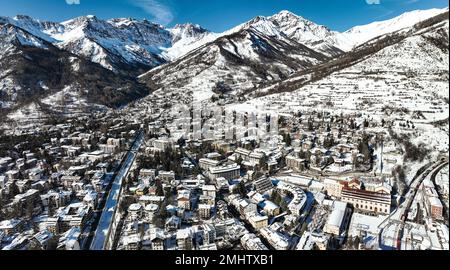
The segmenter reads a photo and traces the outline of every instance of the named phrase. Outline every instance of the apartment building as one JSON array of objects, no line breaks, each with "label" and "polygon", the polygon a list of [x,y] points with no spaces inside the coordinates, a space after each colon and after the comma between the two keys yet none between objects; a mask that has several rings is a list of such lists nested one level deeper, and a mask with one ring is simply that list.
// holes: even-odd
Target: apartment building
[{"label": "apartment building", "polygon": [[240,177],[240,166],[234,163],[229,165],[217,167],[213,167],[209,168],[209,170],[207,174],[208,176],[211,180],[215,180],[218,178],[224,178],[227,180],[231,180],[236,179]]}]

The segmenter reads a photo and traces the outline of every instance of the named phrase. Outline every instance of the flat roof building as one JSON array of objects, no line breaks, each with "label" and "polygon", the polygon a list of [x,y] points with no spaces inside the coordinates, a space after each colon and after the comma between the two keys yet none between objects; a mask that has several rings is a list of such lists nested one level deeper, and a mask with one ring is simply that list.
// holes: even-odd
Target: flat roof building
[{"label": "flat roof building", "polygon": [[234,163],[229,165],[217,167],[210,167],[207,173],[208,177],[212,180],[216,180],[218,178],[224,178],[227,180],[231,180],[236,179],[240,177],[240,165]]},{"label": "flat roof building", "polygon": [[347,207],[347,203],[338,201],[333,202],[333,210],[329,217],[328,218],[327,222],[324,228],[324,232],[330,234],[337,236],[341,234],[344,230],[345,225],[346,221],[348,218],[348,214],[349,212]]}]

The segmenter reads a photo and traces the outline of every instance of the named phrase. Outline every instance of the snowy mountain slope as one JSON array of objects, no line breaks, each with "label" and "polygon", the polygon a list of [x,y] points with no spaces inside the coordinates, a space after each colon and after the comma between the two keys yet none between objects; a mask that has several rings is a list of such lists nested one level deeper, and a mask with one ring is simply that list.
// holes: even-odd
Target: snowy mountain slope
[{"label": "snowy mountain slope", "polygon": [[58,45],[59,47],[74,53],[80,54],[109,69],[115,71],[125,70],[133,75],[145,70],[160,65],[166,61],[160,56],[161,48],[169,46],[171,39],[170,33],[160,26],[146,21],[139,21],[131,19],[115,19],[107,21],[100,20],[92,16],[88,17],[82,17],[62,23],[65,30],[63,33],[53,34],[55,38],[62,41]]},{"label": "snowy mountain slope", "polygon": [[55,38],[52,38],[50,33],[55,32],[61,31],[61,26],[57,23],[41,21],[35,20],[29,16],[23,15],[18,15],[13,18],[5,17],[0,17],[0,23],[13,25],[25,30],[33,35],[51,43],[56,42]]},{"label": "snowy mountain slope", "polygon": [[[320,74],[321,70],[298,77],[293,77],[274,86],[261,91],[264,96],[251,99],[247,103],[230,105],[231,109],[251,111],[274,111],[280,113],[287,113],[316,110],[334,113],[353,113],[380,123],[381,119],[394,122],[394,127],[408,120],[413,122],[418,130],[408,130],[414,143],[421,141],[431,148],[437,151],[448,148],[448,133],[434,127],[434,122],[449,118],[449,21],[448,12],[420,23],[412,27],[379,38],[361,46],[351,55],[343,56],[341,62],[335,61],[334,66],[328,65],[328,69],[335,70],[330,74]],[[286,90],[290,88],[289,92],[275,93]],[[303,81],[309,77],[309,82]]]},{"label": "snowy mountain slope", "polygon": [[[448,8],[440,9],[418,10],[405,13],[397,17],[387,20],[354,27],[343,33],[331,30],[325,26],[317,24],[293,13],[289,11],[284,10],[269,17],[259,16],[248,22],[244,23],[222,33],[210,33],[204,37],[197,40],[195,46],[190,47],[191,50],[223,36],[232,34],[240,31],[250,26],[268,35],[279,35],[280,33],[287,37],[307,46],[312,49],[328,56],[334,57],[351,50],[356,46],[360,45],[376,37],[400,30],[400,29],[410,27],[419,22],[448,11]],[[182,56],[183,54],[177,55]]]},{"label": "snowy mountain slope", "polygon": [[[315,66],[308,70],[300,71],[284,81],[263,89],[259,89],[251,94],[254,95],[267,95],[268,93],[285,92],[293,91],[307,84],[321,79],[343,69],[350,67],[361,62],[387,47],[392,46],[407,38],[417,35],[422,31],[429,30],[429,27],[442,21],[448,19],[448,11],[446,12],[419,23],[411,27],[407,28],[375,38],[357,47],[351,51],[343,55],[328,62]],[[403,53],[399,52],[399,57],[401,57]],[[445,40],[439,42],[445,44]]]},{"label": "snowy mountain slope", "polygon": [[404,28],[410,27],[419,22],[430,18],[449,10],[447,8],[441,9],[418,10],[405,13],[397,17],[387,20],[354,27],[342,33],[330,30],[325,26],[316,24],[288,11],[282,11],[268,18],[275,23],[283,33],[285,33],[288,37],[308,46],[313,49],[331,56],[336,56],[343,51],[349,51],[353,48],[379,36],[397,31]]},{"label": "snowy mountain slope", "polygon": [[430,10],[409,12],[391,20],[355,27],[344,33],[333,31],[324,26],[318,25],[288,11],[282,11],[270,17],[258,17],[222,33],[212,33],[197,25],[189,24],[176,25],[173,29],[167,29],[146,20],[123,19],[101,20],[93,16],[79,17],[62,23],[48,22],[35,20],[27,16],[20,15],[13,18],[0,17],[0,21],[14,25],[23,29],[30,33],[63,49],[88,59],[118,73],[135,76],[155,67],[184,56],[188,53],[221,37],[233,34],[251,27],[269,36],[279,38],[283,37],[293,40],[327,56],[335,57],[356,46],[377,36],[398,30],[430,17],[445,10],[434,9]]},{"label": "snowy mountain slope", "polygon": [[430,18],[438,15],[447,11],[448,13],[448,8],[440,9],[418,10],[407,12],[395,18],[383,21],[375,22],[366,25],[358,26],[352,28],[341,34],[351,45],[350,49],[353,47],[360,45],[374,38],[406,28],[410,27],[420,22]]},{"label": "snowy mountain slope", "polygon": [[326,61],[327,57],[306,47],[288,38],[276,28],[274,24],[262,16],[257,18],[227,33],[231,34],[222,36],[212,42],[208,43],[178,59],[173,62],[154,69],[140,77],[151,87],[163,91],[177,91],[194,94],[193,99],[204,100],[209,98],[214,94],[235,94],[241,91],[254,88],[266,81],[279,80],[286,77],[296,71],[305,69],[313,65]]},{"label": "snowy mountain slope", "polygon": [[[259,31],[269,36],[281,37],[282,33],[276,26],[265,17],[261,16],[258,16],[253,19],[249,21],[232,28],[221,33],[204,32],[200,35],[195,36],[195,38],[186,38],[182,39],[182,42],[176,42],[172,47],[167,49],[167,51],[163,54],[169,59],[174,60],[183,56],[196,49],[201,47],[222,37],[234,34],[247,29],[251,28]],[[176,35],[176,27],[170,31]]]},{"label": "snowy mountain slope", "polygon": [[[115,107],[149,94],[147,89],[133,80],[119,76],[97,64],[86,60],[56,47],[50,43],[20,28],[9,24],[0,24],[0,90],[1,110],[4,114],[9,113],[33,103],[40,104],[43,99],[65,89],[70,89],[74,95],[84,99],[93,105],[98,104]],[[55,104],[50,104],[54,108]]]},{"label": "snowy mountain slope", "polygon": [[[259,16],[220,34],[210,32],[200,26],[191,24],[177,25],[170,30],[144,20],[124,19],[101,20],[93,16],[80,17],[61,23],[38,21],[26,16],[17,16],[13,18],[0,17],[1,32],[0,49],[0,106],[9,110],[33,98],[40,100],[62,93],[75,92],[70,95],[91,102],[112,106],[117,106],[146,95],[148,91],[130,78],[149,70],[139,78],[151,89],[161,94],[179,93],[189,100],[207,100],[212,97],[222,102],[229,102],[246,97],[252,97],[284,91],[292,91],[369,59],[384,49],[395,45],[407,38],[420,35],[418,31],[429,31],[427,23],[414,27],[405,27],[444,10],[431,10],[407,13],[391,20],[353,28],[345,33],[338,33],[287,11],[283,11],[270,17]],[[443,44],[442,39],[429,38],[427,44]],[[347,53],[343,52],[367,39],[370,39]],[[435,64],[430,60],[422,60],[430,66]],[[68,79],[70,72],[76,72],[74,78]],[[55,74],[54,79],[48,74]],[[271,88],[266,86],[275,83]]]},{"label": "snowy mountain slope", "polygon": [[[93,16],[79,17],[62,23],[42,22],[26,16],[17,16],[13,18],[1,17],[0,21],[7,22],[23,29],[42,39],[52,43],[60,48],[84,57],[113,71],[135,76],[162,64],[175,57],[178,48],[184,48],[206,36],[209,32],[201,27],[190,24],[178,25],[172,29],[166,29],[159,25],[144,20],[124,19],[101,20]],[[168,48],[172,48],[171,53],[167,53]]]},{"label": "snowy mountain slope", "polygon": [[[168,48],[163,54],[167,59],[172,60],[181,57],[194,50],[221,37],[233,34],[249,28],[255,29],[267,35],[276,37],[278,38],[282,36],[286,38],[292,39],[297,42],[306,45],[314,50],[329,56],[335,56],[341,54],[344,48],[347,49],[353,45],[343,37],[340,33],[332,31],[325,27],[316,24],[287,11],[283,11],[270,17],[259,16],[249,21],[221,33],[216,33],[201,31],[197,31],[198,34],[193,37],[185,37],[179,42],[173,43],[172,47]],[[177,32],[176,27],[170,30],[175,37]],[[198,29],[203,29],[199,26],[194,26]],[[191,23],[187,25],[192,27]]]},{"label": "snowy mountain slope", "polygon": [[336,56],[342,53],[344,50],[348,50],[351,46],[351,42],[339,32],[333,31],[324,26],[316,24],[288,11],[282,11],[268,18],[273,22],[284,34],[290,38],[295,40],[300,43],[304,44],[315,50],[330,56]]},{"label": "snowy mountain slope", "polygon": [[168,30],[172,33],[172,45],[168,48],[165,49],[162,53],[163,57],[171,61],[174,60],[203,45],[214,40],[218,37],[218,34],[212,33],[198,25],[189,24],[189,23],[187,24],[178,24],[173,28]]},{"label": "snowy mountain slope", "polygon": [[47,49],[46,42],[39,38],[21,29],[9,24],[3,24],[2,25],[0,21],[0,36],[2,37],[0,40],[0,52],[5,53],[15,45],[33,46],[38,48]]},{"label": "snowy mountain slope", "polygon": [[173,28],[168,30],[171,32],[172,36],[172,43],[175,44],[179,42],[180,41],[189,39],[193,40],[197,40],[202,38],[210,33],[209,31],[201,27],[201,26],[188,23],[189,24],[178,24]]},{"label": "snowy mountain slope", "polygon": [[287,38],[287,37],[278,26],[273,23],[269,18],[262,16],[258,16],[247,22],[237,26],[229,30],[224,32],[223,35],[229,35],[240,32],[244,30],[247,30],[252,29],[260,32],[263,33],[268,36],[281,39],[282,38]]}]

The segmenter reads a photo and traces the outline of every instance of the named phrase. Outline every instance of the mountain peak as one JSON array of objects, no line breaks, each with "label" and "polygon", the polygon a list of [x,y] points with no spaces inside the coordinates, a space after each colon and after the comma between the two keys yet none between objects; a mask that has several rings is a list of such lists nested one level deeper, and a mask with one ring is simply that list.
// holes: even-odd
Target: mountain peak
[{"label": "mountain peak", "polygon": [[203,29],[200,25],[191,23],[185,23],[183,24],[176,24],[174,27],[174,29],[183,28],[192,28]]},{"label": "mountain peak", "polygon": [[243,30],[247,30],[252,29],[260,32],[270,36],[278,36],[278,37],[282,35],[280,31],[277,28],[272,21],[270,21],[267,17],[261,16],[257,16],[249,21],[238,26],[229,31],[225,32],[228,33],[232,33],[237,32]]},{"label": "mountain peak", "polygon": [[294,13],[288,10],[283,10],[274,15],[272,16],[283,16],[288,17],[301,18],[301,17]]},{"label": "mountain peak", "polygon": [[277,25],[284,28],[288,27],[292,28],[292,29],[300,27],[304,29],[306,29],[319,28],[317,27],[329,29],[324,26],[319,25],[313,22],[286,10],[283,10],[276,14],[275,14],[268,18]]},{"label": "mountain peak", "polygon": [[61,23],[64,25],[76,25],[88,23],[98,21],[98,18],[94,15],[85,15],[87,16],[83,16],[77,17],[73,19],[63,22]]},{"label": "mountain peak", "polygon": [[131,18],[115,18],[107,21],[117,25],[130,25],[135,22],[135,19]]},{"label": "mountain peak", "polygon": [[180,40],[188,38],[189,39],[191,38],[198,39],[203,36],[211,32],[203,28],[199,25],[197,24],[187,23],[185,24],[176,24],[174,28],[170,29],[171,34],[172,32],[173,38],[172,42],[175,43]]},{"label": "mountain peak", "polygon": [[331,30],[324,26],[315,23],[293,13],[286,10],[284,10],[268,18],[273,22],[277,27],[289,37],[293,38],[299,42],[312,41],[316,41],[321,40],[328,37],[333,34]]},{"label": "mountain peak", "polygon": [[210,32],[210,31],[200,26],[199,24],[186,23],[184,24],[176,24],[172,30],[178,31],[182,31],[194,33],[198,33],[202,34],[203,33]]},{"label": "mountain peak", "polygon": [[33,21],[34,19],[27,15],[23,15],[19,14],[17,15],[12,19],[17,20],[29,20]]},{"label": "mountain peak", "polygon": [[84,21],[96,21],[99,19],[94,15],[85,15],[87,16],[82,16],[75,18],[75,20]]}]

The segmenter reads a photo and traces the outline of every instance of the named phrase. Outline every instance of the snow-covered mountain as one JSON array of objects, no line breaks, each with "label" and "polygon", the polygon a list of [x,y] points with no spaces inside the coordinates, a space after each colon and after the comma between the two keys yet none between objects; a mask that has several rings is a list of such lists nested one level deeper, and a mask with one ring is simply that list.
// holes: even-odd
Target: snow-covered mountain
[{"label": "snow-covered mountain", "polygon": [[180,57],[193,50],[217,38],[218,35],[207,30],[198,25],[187,23],[189,24],[178,24],[173,28],[169,30],[172,35],[172,45],[164,50],[162,53],[163,57],[168,60],[173,60]]},{"label": "snow-covered mountain", "polygon": [[313,49],[331,56],[339,55],[344,50],[348,50],[352,43],[344,37],[341,33],[331,30],[325,26],[319,25],[314,23],[288,11],[282,11],[268,18],[273,22],[286,36],[308,46]]},{"label": "snow-covered mountain", "polygon": [[256,17],[256,18],[229,31],[212,41],[167,64],[152,70],[140,77],[153,89],[165,92],[178,91],[187,94],[192,94],[192,98],[198,101],[205,100],[216,94],[220,96],[224,94],[235,95],[245,90],[258,88],[267,81],[277,81],[287,77],[297,71],[303,70],[328,60],[328,57],[307,47],[289,38],[282,32],[268,19],[264,17]]},{"label": "snow-covered mountain", "polygon": [[247,22],[237,26],[220,34],[215,36],[218,37],[231,34],[248,28],[252,28],[271,36],[278,38],[282,37],[287,38],[307,46],[312,49],[325,55],[333,57],[343,53],[343,48],[346,49],[350,46],[344,37],[339,33],[331,30],[326,27],[314,23],[288,11],[282,11],[270,17],[259,16]]},{"label": "snow-covered mountain", "polygon": [[[387,89],[407,89],[409,85],[414,92],[418,89],[427,90],[426,87],[419,87],[415,80],[431,83],[440,83],[448,81],[449,28],[448,11],[444,13],[409,27],[376,38],[357,47],[351,52],[325,63],[315,66],[308,70],[300,72],[283,81],[266,88],[255,91],[250,96],[263,96],[281,92],[290,92],[307,89],[310,91],[319,90],[323,88],[330,89],[336,92],[341,92],[351,99],[358,97],[348,94],[352,92],[357,92],[362,95],[370,95],[369,90],[373,85],[387,84],[382,87],[377,86],[379,91],[387,91]],[[439,91],[446,88],[436,88],[431,87],[429,91]],[[376,95],[380,97],[385,97],[389,101],[389,95]],[[445,90],[438,94],[445,96]],[[371,82],[366,85],[363,81]],[[404,88],[397,88],[400,84]],[[348,92],[349,88],[353,90]],[[351,104],[355,106],[359,104]]]},{"label": "snow-covered mountain", "polygon": [[133,75],[137,75],[162,64],[173,58],[167,50],[173,47],[172,54],[176,55],[176,49],[185,47],[205,36],[210,32],[200,27],[190,24],[178,25],[171,29],[167,29],[157,24],[152,23],[146,20],[138,20],[125,18],[119,19],[101,20],[94,16],[84,16],[60,23],[37,21],[27,16],[17,16],[13,18],[0,17],[0,20],[21,28],[36,36],[48,41],[60,48],[66,50],[100,64],[104,67],[113,71]]},{"label": "snow-covered mountain", "polygon": [[107,68],[114,71],[131,69],[132,72],[136,68],[144,70],[161,64],[166,61],[159,56],[161,49],[170,44],[171,35],[163,28],[159,25],[146,21],[140,21],[132,19],[116,19],[105,21],[97,19],[95,16],[87,16],[78,18],[62,23],[63,31],[51,34],[56,40],[60,41],[57,45],[61,48],[86,57],[94,62],[98,63]]},{"label": "snow-covered mountain", "polygon": [[44,22],[39,21],[26,16],[17,16],[13,18],[3,18],[4,21],[21,28],[51,43],[60,48],[86,58],[101,65],[106,68],[118,72],[125,72],[134,74],[159,65],[166,61],[160,56],[161,48],[169,46],[171,42],[172,35],[160,26],[146,21],[139,21],[131,19],[116,19],[105,21],[92,16],[79,17],[62,23]]},{"label": "snow-covered mountain", "polygon": [[173,28],[169,30],[172,34],[172,43],[175,44],[180,41],[183,40],[189,40],[187,39],[197,40],[202,38],[208,34],[209,34],[209,31],[203,28],[199,25],[196,25],[188,23],[186,24],[178,24]]},{"label": "snow-covered mountain", "polygon": [[9,24],[3,24],[0,20],[0,36],[2,37],[0,40],[0,51],[4,54],[6,53],[16,45],[32,46],[45,49],[47,48],[45,41],[21,29]]},{"label": "snow-covered mountain", "polygon": [[420,142],[435,150],[448,149],[448,122],[445,128],[437,125],[437,121],[448,121],[449,113],[449,11],[398,31],[381,36],[357,47],[355,50],[329,62],[325,63],[268,87],[249,93],[247,102],[229,105],[230,109],[250,112],[267,111],[291,114],[298,111],[308,111],[317,110],[337,114],[343,113],[357,114],[376,123],[381,123],[382,120],[393,123],[393,128],[398,127],[402,122],[409,121],[414,123],[415,129],[407,130],[405,136],[410,137],[412,142],[416,144]]},{"label": "snow-covered mountain", "polygon": [[145,20],[137,20],[128,18],[101,20],[94,16],[84,16],[60,23],[35,20],[30,17],[21,15],[12,18],[0,17],[0,22],[11,24],[23,29],[35,36],[47,41],[60,48],[86,58],[116,72],[134,76],[153,68],[177,59],[198,48],[221,37],[235,33],[250,27],[257,30],[266,35],[278,38],[287,38],[328,56],[335,57],[375,37],[407,27],[445,11],[445,9],[433,9],[409,12],[390,20],[355,27],[343,33],[337,32],[287,11],[282,11],[270,17],[258,17],[222,33],[212,33],[198,25],[189,24],[178,24],[171,30]]},{"label": "snow-covered mountain", "polygon": [[[29,106],[50,112],[59,113],[75,104],[79,105],[77,111],[86,111],[93,106],[101,105],[115,107],[123,105],[138,98],[142,98],[148,94],[148,89],[134,80],[127,77],[118,75],[98,64],[61,49],[44,39],[34,35],[20,27],[1,21],[0,26],[0,110],[2,114],[13,113]],[[67,103],[58,105],[54,99],[55,95],[60,100],[70,97],[73,105]]]},{"label": "snow-covered mountain", "polygon": [[349,49],[362,44],[374,38],[406,28],[410,27],[420,22],[448,11],[448,6],[447,8],[441,9],[417,10],[405,13],[395,18],[383,21],[374,22],[366,25],[358,26],[352,28],[342,34],[345,40],[347,40],[351,45]]},{"label": "snow-covered mountain", "polygon": [[[270,17],[259,16],[220,34],[207,33],[195,43],[199,48],[190,51],[171,62],[152,70],[140,77],[153,89],[168,92],[179,91],[185,93],[192,93],[195,100],[205,100],[218,93],[222,95],[224,91],[217,91],[218,86],[233,96],[253,91],[264,86],[287,78],[298,72],[307,73],[316,66],[323,63],[325,71],[321,70],[321,74],[326,74],[333,69],[328,69],[328,60],[344,54],[359,44],[361,32],[371,39],[384,34],[409,26],[445,11],[436,9],[427,11],[420,11],[409,13],[394,19],[376,24],[380,28],[378,32],[372,31],[367,34],[363,27],[355,28],[345,33],[334,32],[324,26],[318,25],[288,11],[283,11]],[[374,26],[368,25],[366,28],[369,29]]]},{"label": "snow-covered mountain", "polygon": [[15,18],[3,17],[0,16],[0,24],[10,24],[27,31],[29,33],[46,41],[52,43],[57,41],[52,38],[50,33],[55,32],[61,31],[59,23],[50,22],[35,20],[29,16],[23,15],[17,15]]},{"label": "snow-covered mountain", "polygon": [[397,17],[388,20],[375,22],[366,25],[356,26],[342,33],[331,30],[325,26],[319,25],[295,14],[288,11],[282,11],[268,18],[280,29],[280,30],[290,38],[308,46],[313,49],[331,56],[337,56],[343,51],[350,51],[355,47],[379,36],[412,26],[419,22],[441,14],[448,10],[448,8],[440,9],[418,10],[405,13]]},{"label": "snow-covered mountain", "polygon": [[[198,25],[188,24],[177,25],[173,28],[166,28],[145,20],[123,19],[102,20],[92,16],[84,16],[60,23],[40,21],[27,16],[0,17],[0,108],[15,108],[27,100],[35,98],[41,101],[63,91],[77,93],[78,97],[105,105],[116,106],[143,96],[151,90],[160,94],[181,93],[189,100],[207,100],[211,97],[224,101],[240,99],[250,93],[264,95],[271,92],[286,91],[320,79],[362,61],[381,50],[415,34],[414,24],[449,10],[448,8],[409,12],[393,19],[353,28],[343,33],[336,32],[287,11],[283,11],[270,17],[259,16],[222,33],[212,33]],[[140,74],[139,79],[151,89],[145,89],[132,78]],[[264,87],[278,82],[278,89]]]},{"label": "snow-covered mountain", "polygon": [[[449,9],[440,9],[420,10],[409,12],[392,19],[355,27],[343,33],[331,30],[325,26],[317,24],[293,13],[285,10],[268,17],[259,16],[248,22],[244,23],[222,33],[214,33],[202,31],[197,31],[193,38],[184,38],[182,42],[174,43],[172,47],[168,48],[164,54],[166,58],[172,60],[181,57],[198,48],[221,37],[235,33],[249,27],[256,29],[267,35],[279,37],[281,35],[293,40],[327,56],[334,57],[351,50],[355,47],[375,37],[409,27],[419,22],[444,12]],[[194,27],[202,29],[199,25]],[[177,33],[177,31],[172,31],[172,33]]]}]

